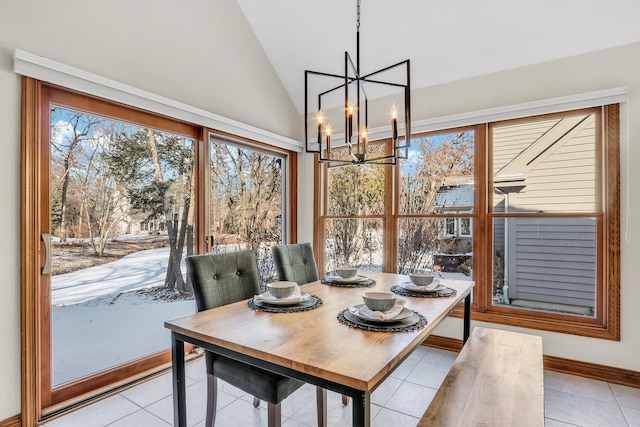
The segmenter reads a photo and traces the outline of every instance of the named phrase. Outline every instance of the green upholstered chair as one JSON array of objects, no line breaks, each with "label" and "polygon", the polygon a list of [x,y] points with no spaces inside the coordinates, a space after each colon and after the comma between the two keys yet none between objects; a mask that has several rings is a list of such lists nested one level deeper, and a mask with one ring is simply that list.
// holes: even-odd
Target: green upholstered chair
[{"label": "green upholstered chair", "polygon": [[[187,271],[193,286],[197,310],[201,311],[248,299],[260,292],[257,267],[254,253],[249,250],[234,252],[191,256],[186,258]],[[218,378],[254,396],[254,406],[259,406],[261,399],[268,403],[268,427],[280,426],[281,422],[280,402],[304,384],[300,381],[263,370],[229,358],[205,352],[208,391],[205,427],[214,427],[216,413],[217,391],[217,382]],[[319,425],[326,426],[326,390],[317,387],[318,420]]]},{"label": "green upholstered chair", "polygon": [[294,281],[300,285],[318,280],[318,273],[313,251],[312,247],[310,243],[301,243],[299,244],[291,244],[275,246],[272,247],[272,253],[277,271],[279,276],[279,280]]},{"label": "green upholstered chair", "polygon": [[[301,243],[297,244],[291,244],[272,246],[272,254],[279,278],[279,280],[289,281],[293,281],[300,285],[318,280],[318,274],[317,267],[314,256],[313,249],[310,243]],[[348,396],[342,395],[342,404],[348,405]]]}]

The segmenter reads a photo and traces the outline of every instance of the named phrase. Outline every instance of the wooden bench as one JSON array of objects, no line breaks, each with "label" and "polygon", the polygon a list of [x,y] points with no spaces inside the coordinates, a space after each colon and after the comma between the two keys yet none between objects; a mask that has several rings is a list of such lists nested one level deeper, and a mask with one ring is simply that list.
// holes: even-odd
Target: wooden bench
[{"label": "wooden bench", "polygon": [[541,337],[480,327],[476,327],[467,341],[430,405],[419,422],[417,427],[450,426],[517,426],[522,427],[529,426],[544,427],[544,400],[542,343]]}]

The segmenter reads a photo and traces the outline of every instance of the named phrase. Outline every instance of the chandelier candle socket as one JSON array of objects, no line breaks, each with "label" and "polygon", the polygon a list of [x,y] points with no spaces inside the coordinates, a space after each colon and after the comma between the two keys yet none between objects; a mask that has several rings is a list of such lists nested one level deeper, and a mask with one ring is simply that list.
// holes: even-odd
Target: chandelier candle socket
[{"label": "chandelier candle socket", "polygon": [[[344,55],[344,74],[337,74],[305,70],[305,152],[317,154],[317,158],[320,163],[328,163],[329,167],[370,164],[387,165],[395,165],[398,159],[407,159],[411,138],[410,63],[408,59],[367,74],[362,74],[360,67],[360,0],[357,1],[356,38],[356,61],[354,62],[347,51]],[[384,144],[391,142],[390,150],[386,149],[370,151],[372,141]],[[313,129],[310,124],[314,113],[317,127],[317,136],[314,146]],[[387,104],[387,108],[369,108],[370,105]],[[391,120],[381,112],[390,107]],[[337,145],[346,147],[348,155],[342,154]],[[329,124],[334,126],[331,132],[327,131]],[[333,151],[331,145],[331,136],[334,136]]]},{"label": "chandelier candle socket", "polygon": [[395,143],[397,141],[398,137],[397,113],[397,111],[396,104],[394,103],[392,107],[391,113],[392,131],[392,139]]}]

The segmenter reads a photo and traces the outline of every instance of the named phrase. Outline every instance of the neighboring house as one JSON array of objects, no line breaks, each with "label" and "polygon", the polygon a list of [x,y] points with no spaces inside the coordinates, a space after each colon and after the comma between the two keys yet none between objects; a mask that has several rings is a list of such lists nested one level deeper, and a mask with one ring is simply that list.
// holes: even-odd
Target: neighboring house
[{"label": "neighboring house", "polygon": [[[472,177],[464,176],[466,177],[450,177],[446,178],[444,184],[439,188],[434,205],[435,209],[440,213],[449,213],[456,214],[469,213],[473,212],[474,196],[474,186]],[[440,235],[441,239],[455,238],[463,242],[472,242],[472,223],[471,218],[446,218],[443,225]]]},{"label": "neighboring house", "polygon": [[[593,173],[598,157],[594,142],[594,115],[585,115],[517,124],[493,129],[493,159],[494,181],[493,212],[515,213],[530,212],[565,213],[555,217],[521,217],[497,218],[493,225],[493,254],[504,258],[503,284],[509,290],[504,302],[535,308],[560,310],[590,315],[595,305],[596,291],[596,232],[595,217],[566,216],[566,213],[597,211],[598,189],[594,184]],[[456,178],[446,181],[439,191],[435,204],[443,212],[460,213],[471,212],[473,204],[473,182],[471,178]],[[457,238],[466,238],[459,232],[466,229],[460,224],[461,218],[456,218],[457,223],[451,220],[443,226],[443,237],[454,231]]]}]

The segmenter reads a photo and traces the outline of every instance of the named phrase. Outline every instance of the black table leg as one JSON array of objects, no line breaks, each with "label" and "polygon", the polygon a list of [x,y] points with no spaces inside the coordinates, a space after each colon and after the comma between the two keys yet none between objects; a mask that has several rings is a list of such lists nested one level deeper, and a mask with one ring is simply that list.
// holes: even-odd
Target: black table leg
[{"label": "black table leg", "polygon": [[471,306],[471,292],[465,297],[464,304],[464,308],[463,331],[463,346],[467,341],[470,334],[470,328]]},{"label": "black table leg", "polygon": [[172,367],[173,389],[174,427],[187,427],[186,406],[185,368],[184,342],[176,338],[176,334],[172,332]]},{"label": "black table leg", "polygon": [[370,394],[360,391],[358,391],[356,395],[351,396],[353,401],[352,416],[352,426],[357,427],[370,427]]}]

